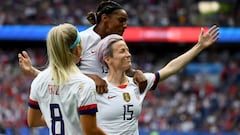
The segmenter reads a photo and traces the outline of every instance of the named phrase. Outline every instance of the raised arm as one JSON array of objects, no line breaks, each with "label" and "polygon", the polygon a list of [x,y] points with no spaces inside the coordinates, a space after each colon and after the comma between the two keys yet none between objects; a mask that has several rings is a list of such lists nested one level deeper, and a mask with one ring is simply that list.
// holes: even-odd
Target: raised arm
[{"label": "raised arm", "polygon": [[33,76],[36,77],[40,71],[41,70],[39,70],[32,66],[31,60],[27,52],[25,51],[21,51],[23,52],[18,54],[19,64],[20,67],[24,72]]},{"label": "raised arm", "polygon": [[206,48],[212,45],[219,37],[219,27],[215,25],[213,25],[209,30],[209,31],[205,33],[203,28],[201,28],[201,30],[197,44],[195,45],[189,50],[183,54],[179,56],[171,61],[164,67],[158,71],[160,74],[160,81],[164,80],[170,76],[177,73],[178,72],[183,68],[194,58],[202,51]]}]

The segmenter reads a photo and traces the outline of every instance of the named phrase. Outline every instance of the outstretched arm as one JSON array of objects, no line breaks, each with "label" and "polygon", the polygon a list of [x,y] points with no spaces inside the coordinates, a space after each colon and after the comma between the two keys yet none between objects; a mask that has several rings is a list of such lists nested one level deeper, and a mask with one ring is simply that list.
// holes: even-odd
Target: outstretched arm
[{"label": "outstretched arm", "polygon": [[19,64],[20,67],[24,72],[34,76],[35,77],[37,76],[40,71],[41,70],[39,70],[32,66],[31,60],[27,52],[25,51],[21,51],[23,52],[18,54]]},{"label": "outstretched arm", "polygon": [[201,31],[199,36],[198,43],[185,53],[176,58],[169,62],[166,66],[159,70],[160,76],[160,81],[164,80],[170,76],[177,73],[178,72],[183,68],[194,58],[203,50],[208,47],[212,45],[219,37],[219,27],[215,25],[211,27],[208,32],[205,33],[203,28],[201,28]]}]

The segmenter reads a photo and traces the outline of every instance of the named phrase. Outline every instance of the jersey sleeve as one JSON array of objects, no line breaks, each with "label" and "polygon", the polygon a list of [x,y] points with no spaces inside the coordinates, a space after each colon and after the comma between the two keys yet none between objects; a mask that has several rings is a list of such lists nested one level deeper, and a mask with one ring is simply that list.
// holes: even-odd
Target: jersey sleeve
[{"label": "jersey sleeve", "polygon": [[158,84],[160,79],[160,75],[158,71],[154,73],[155,77],[153,84],[150,90],[155,90]]},{"label": "jersey sleeve", "polygon": [[40,109],[38,102],[37,91],[38,87],[37,83],[37,79],[35,78],[32,83],[31,86],[29,99],[28,104],[28,106],[34,109]]},{"label": "jersey sleeve", "polygon": [[144,73],[144,74],[147,79],[147,86],[145,90],[146,93],[147,91],[156,89],[158,83],[160,78],[159,72],[154,72],[156,73]]},{"label": "jersey sleeve", "polygon": [[82,85],[82,89],[79,90],[79,94],[78,96],[82,98],[78,98],[81,100],[78,100],[78,107],[79,105],[78,110],[79,114],[94,114],[98,111],[97,109],[96,92],[96,87],[94,82],[93,81],[89,81],[89,83],[85,83],[83,87]]}]

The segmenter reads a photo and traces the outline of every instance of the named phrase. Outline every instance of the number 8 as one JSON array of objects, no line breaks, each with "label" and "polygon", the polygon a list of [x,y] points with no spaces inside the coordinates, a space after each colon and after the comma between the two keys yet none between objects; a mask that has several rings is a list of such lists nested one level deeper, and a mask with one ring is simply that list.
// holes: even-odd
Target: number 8
[{"label": "number 8", "polygon": [[[52,121],[52,128],[51,126],[52,130],[52,134],[55,135],[64,135],[64,122],[62,118],[62,114],[60,108],[61,107],[57,104],[50,104],[50,108]],[[60,133],[56,133],[56,122],[60,122]]]}]

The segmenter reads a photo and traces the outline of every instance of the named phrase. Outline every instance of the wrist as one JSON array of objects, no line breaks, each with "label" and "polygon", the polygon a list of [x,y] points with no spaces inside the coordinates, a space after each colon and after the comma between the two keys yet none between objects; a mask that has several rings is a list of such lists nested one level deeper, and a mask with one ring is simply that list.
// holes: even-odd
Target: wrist
[{"label": "wrist", "polygon": [[40,71],[39,71],[35,68],[32,66],[30,72],[33,76],[37,76],[38,75]]},{"label": "wrist", "polygon": [[84,74],[86,75],[94,81],[96,81],[96,80],[98,76],[97,75],[89,74]]},{"label": "wrist", "polygon": [[202,46],[202,43],[198,43],[194,46],[197,50],[201,51],[205,49],[206,48],[203,44]]}]

